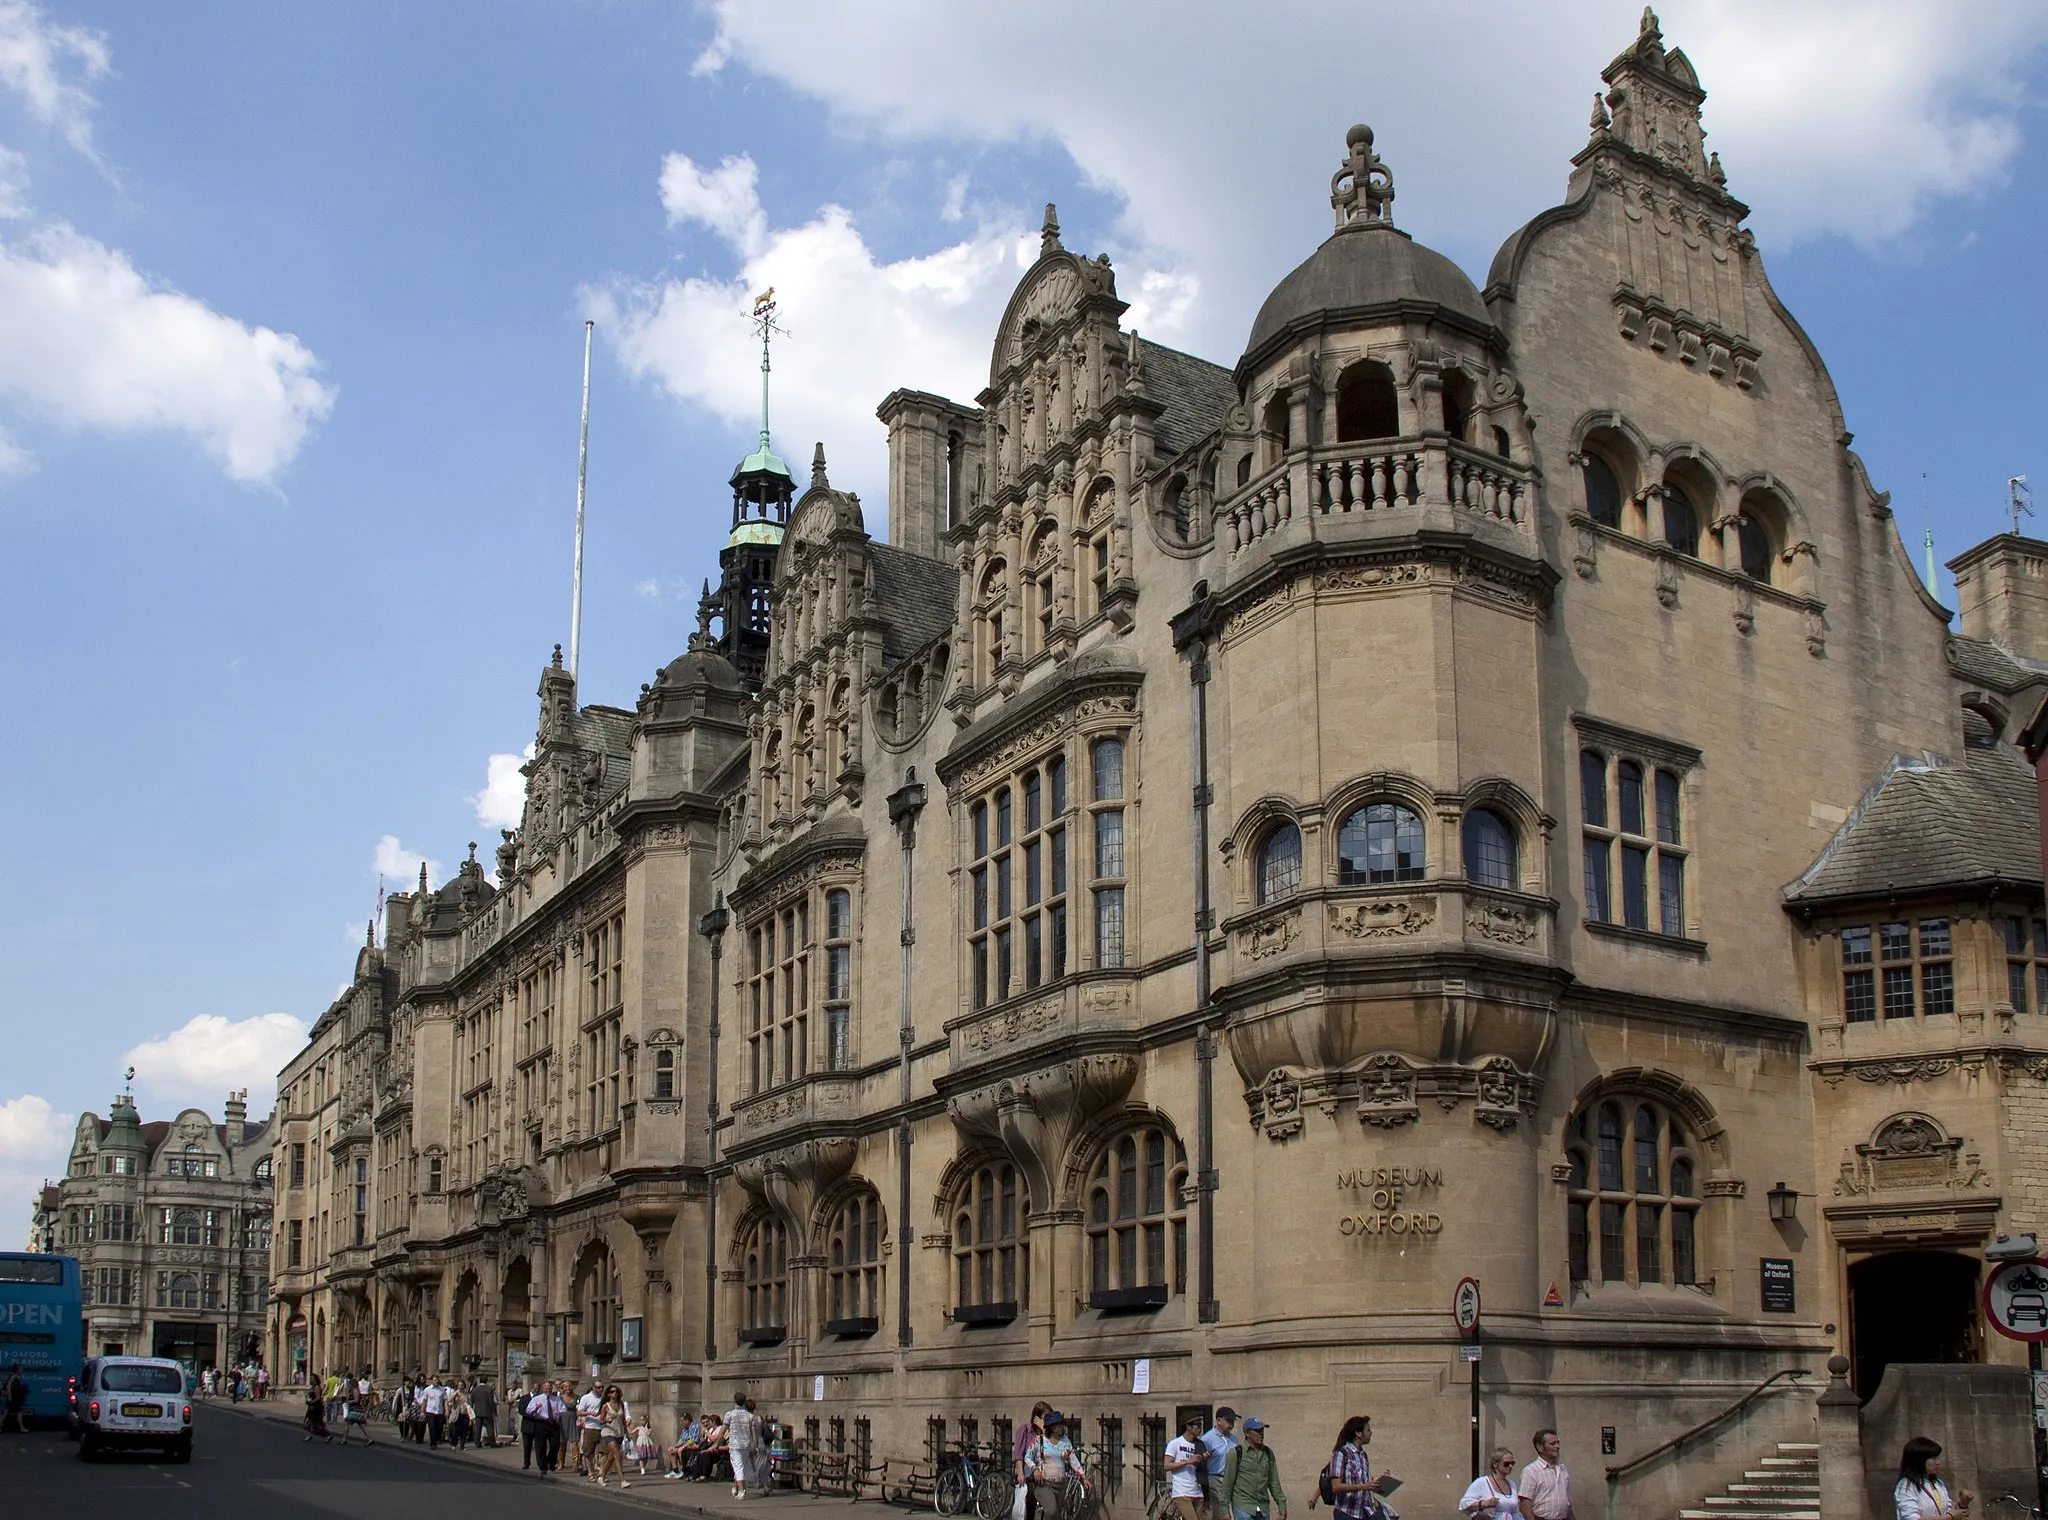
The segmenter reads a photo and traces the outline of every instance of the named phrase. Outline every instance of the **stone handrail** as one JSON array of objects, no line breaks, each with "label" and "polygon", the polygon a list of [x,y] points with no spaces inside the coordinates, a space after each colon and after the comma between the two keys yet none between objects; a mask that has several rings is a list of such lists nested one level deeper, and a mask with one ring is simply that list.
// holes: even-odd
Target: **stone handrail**
[{"label": "stone handrail", "polygon": [[1353,442],[1299,450],[1216,508],[1216,532],[1227,553],[1238,553],[1304,519],[1314,536],[1316,520],[1439,504],[1508,525],[1526,526],[1534,484],[1526,471],[1503,458],[1441,435],[1431,437]]}]

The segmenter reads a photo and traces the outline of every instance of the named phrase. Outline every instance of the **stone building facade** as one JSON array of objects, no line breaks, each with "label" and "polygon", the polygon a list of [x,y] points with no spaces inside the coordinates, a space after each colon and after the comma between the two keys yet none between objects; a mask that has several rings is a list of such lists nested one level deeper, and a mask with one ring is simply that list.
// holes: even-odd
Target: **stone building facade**
[{"label": "stone building facade", "polygon": [[[280,1325],[350,1285],[348,1359],[606,1370],[665,1420],[743,1388],[819,1442],[884,1452],[997,1435],[1037,1396],[1076,1413],[1110,1471],[1214,1398],[1274,1421],[1300,1484],[1345,1413],[1373,1411],[1383,1459],[1448,1508],[1466,1480],[1468,1381],[1450,1301],[1462,1277],[1482,1284],[1481,1434],[1488,1445],[1555,1423],[1589,1472],[1610,1426],[1617,1460],[1652,1448],[1769,1379],[1849,1352],[1865,1383],[1899,1360],[2014,1358],[1977,1320],[1973,1284],[1990,1236],[2044,1227],[2048,944],[2031,776],[2009,742],[2048,696],[2048,629],[2028,591],[2048,545],[2000,538],[1960,560],[1962,631],[1923,586],[1856,454],[1821,356],[1776,296],[1703,128],[1697,75],[1651,18],[1609,67],[1562,203],[1509,237],[1482,288],[1396,226],[1392,175],[1366,128],[1352,128],[1330,192],[1336,230],[1275,288],[1228,369],[1128,332],[1110,263],[1065,250],[1054,217],[994,336],[988,386],[972,403],[899,390],[880,404],[891,455],[886,543],[817,453],[804,491],[765,444],[734,473],[734,533],[692,644],[624,709],[585,705],[559,662],[544,671],[525,819],[484,870],[394,899],[377,947],[286,1076],[280,1128],[371,1179],[366,1228],[278,1273]],[[1813,1421],[1803,1395],[1624,1480],[1625,1511],[1668,1510]],[[327,1085],[353,1038],[366,1054],[335,1099]],[[281,1190],[280,1220],[328,1206]],[[1942,1328],[1901,1330],[1907,1297]]]},{"label": "stone building facade", "polygon": [[107,1119],[88,1112],[78,1119],[68,1169],[48,1214],[53,1249],[79,1259],[89,1353],[173,1356],[197,1368],[262,1356],[270,1272],[273,1120],[248,1121],[245,1092],[230,1093],[219,1124],[198,1108],[187,1108],[173,1120],[142,1123],[129,1095],[116,1096]]}]

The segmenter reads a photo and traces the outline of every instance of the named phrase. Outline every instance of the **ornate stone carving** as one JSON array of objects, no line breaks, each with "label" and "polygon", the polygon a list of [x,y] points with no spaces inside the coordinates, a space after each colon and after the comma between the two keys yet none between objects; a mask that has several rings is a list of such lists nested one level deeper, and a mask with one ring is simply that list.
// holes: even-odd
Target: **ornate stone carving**
[{"label": "ornate stone carving", "polygon": [[1368,1059],[1359,1073],[1358,1115],[1361,1123],[1391,1129],[1417,1120],[1419,1112],[1415,1102],[1415,1079],[1412,1069],[1398,1055],[1384,1054]]},{"label": "ornate stone carving", "polygon": [[1248,960],[1263,960],[1283,953],[1295,944],[1301,935],[1302,915],[1298,908],[1252,926],[1240,935],[1240,951]]},{"label": "ornate stone carving", "polygon": [[1944,1075],[1956,1067],[1956,1060],[1948,1057],[1925,1057],[1916,1059],[1905,1059],[1854,1064],[1851,1069],[1859,1080],[1868,1083],[1894,1082],[1903,1086],[1915,1081],[1929,1081]]},{"label": "ornate stone carving", "polygon": [[1035,1003],[1003,1009],[962,1031],[962,1043],[969,1051],[984,1052],[1023,1041],[1058,1026],[1064,1011],[1064,999],[1057,997]]},{"label": "ornate stone carving", "polygon": [[1262,1123],[1268,1139],[1283,1140],[1301,1133],[1303,1125],[1301,1085],[1294,1075],[1283,1069],[1277,1069],[1270,1074],[1259,1095],[1260,1102],[1254,1105],[1253,1123]]},{"label": "ornate stone carving", "polygon": [[1137,707],[1136,693],[1109,693],[1089,697],[1013,736],[961,769],[948,786],[954,791],[972,791],[994,776],[1013,768],[1027,755],[1066,733],[1083,720],[1103,716],[1134,717]]},{"label": "ornate stone carving", "polygon": [[1469,931],[1494,942],[1518,946],[1528,944],[1538,934],[1535,915],[1529,911],[1495,903],[1468,903],[1466,913],[1466,925]]},{"label": "ornate stone carving", "polygon": [[1436,900],[1432,897],[1414,898],[1378,898],[1346,905],[1328,904],[1328,927],[1331,934],[1340,938],[1363,940],[1414,935],[1433,924],[1436,917]]}]

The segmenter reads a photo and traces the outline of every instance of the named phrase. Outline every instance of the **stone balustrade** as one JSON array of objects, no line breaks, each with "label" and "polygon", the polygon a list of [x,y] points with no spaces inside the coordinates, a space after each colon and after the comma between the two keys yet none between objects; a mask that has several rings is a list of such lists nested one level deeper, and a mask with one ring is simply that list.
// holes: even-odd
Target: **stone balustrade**
[{"label": "stone balustrade", "polygon": [[1216,508],[1216,534],[1224,550],[1233,555],[1284,535],[1323,537],[1325,524],[1436,506],[1527,531],[1535,488],[1531,473],[1505,459],[1444,437],[1347,443],[1297,451]]}]

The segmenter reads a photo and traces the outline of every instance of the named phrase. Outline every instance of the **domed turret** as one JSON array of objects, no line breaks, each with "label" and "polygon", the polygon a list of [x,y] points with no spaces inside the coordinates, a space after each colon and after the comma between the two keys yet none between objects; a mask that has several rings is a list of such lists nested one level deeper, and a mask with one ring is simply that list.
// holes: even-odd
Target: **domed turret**
[{"label": "domed turret", "polygon": [[1477,287],[1450,258],[1418,244],[1391,222],[1393,181],[1385,163],[1372,152],[1373,136],[1368,126],[1354,125],[1347,135],[1347,158],[1332,180],[1332,203],[1337,230],[1311,256],[1281,281],[1260,309],[1248,340],[1239,373],[1258,365],[1268,354],[1298,334],[1336,323],[1353,323],[1382,314],[1443,312],[1483,329],[1492,323]]}]

